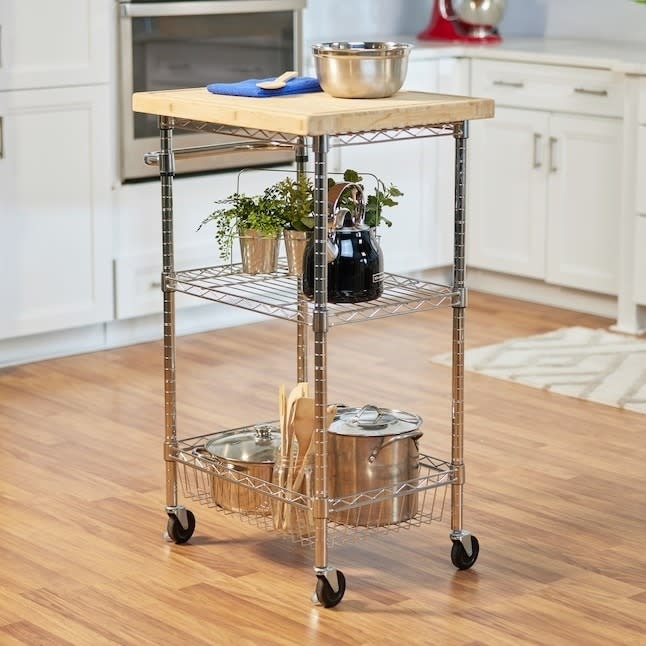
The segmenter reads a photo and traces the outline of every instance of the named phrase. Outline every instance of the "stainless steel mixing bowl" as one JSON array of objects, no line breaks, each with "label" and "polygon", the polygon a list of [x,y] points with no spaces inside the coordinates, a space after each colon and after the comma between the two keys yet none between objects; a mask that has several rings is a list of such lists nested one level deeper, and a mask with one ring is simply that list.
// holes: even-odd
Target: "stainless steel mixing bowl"
[{"label": "stainless steel mixing bowl", "polygon": [[451,0],[451,5],[454,12],[461,21],[469,25],[476,26],[485,26],[496,27],[502,20],[505,10],[506,0]]},{"label": "stainless steel mixing bowl", "polygon": [[403,43],[389,42],[330,42],[313,45],[313,51],[317,78],[323,90],[333,96],[343,98],[381,98],[391,96],[401,88],[406,78],[409,55],[412,45]]}]

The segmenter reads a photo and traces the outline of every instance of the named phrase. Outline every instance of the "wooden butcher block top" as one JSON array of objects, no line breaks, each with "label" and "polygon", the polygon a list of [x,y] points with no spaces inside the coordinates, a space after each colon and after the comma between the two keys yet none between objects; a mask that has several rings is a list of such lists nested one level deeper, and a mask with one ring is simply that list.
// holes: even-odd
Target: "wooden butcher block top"
[{"label": "wooden butcher block top", "polygon": [[401,91],[392,97],[377,99],[344,99],[332,97],[322,92],[262,98],[242,97],[212,94],[203,87],[185,89],[134,93],[132,101],[133,111],[236,127],[251,128],[304,136],[329,135],[430,125],[493,117],[495,103],[490,99],[407,91]]}]

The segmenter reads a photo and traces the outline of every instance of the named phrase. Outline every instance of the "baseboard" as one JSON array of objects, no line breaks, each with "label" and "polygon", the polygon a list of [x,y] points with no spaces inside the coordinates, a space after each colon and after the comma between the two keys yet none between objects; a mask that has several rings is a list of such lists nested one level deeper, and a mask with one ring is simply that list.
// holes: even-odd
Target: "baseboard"
[{"label": "baseboard", "polygon": [[466,283],[469,289],[530,302],[571,310],[613,319],[617,319],[617,297],[579,290],[548,284],[543,281],[513,276],[468,267]]},{"label": "baseboard", "polygon": [[[163,333],[162,314],[117,320],[99,324],[41,334],[13,338],[0,341],[0,368],[84,353],[92,352],[157,340],[161,338]],[[176,316],[176,334],[180,336],[255,322],[267,319],[261,315],[219,304],[208,304],[178,310]]]}]

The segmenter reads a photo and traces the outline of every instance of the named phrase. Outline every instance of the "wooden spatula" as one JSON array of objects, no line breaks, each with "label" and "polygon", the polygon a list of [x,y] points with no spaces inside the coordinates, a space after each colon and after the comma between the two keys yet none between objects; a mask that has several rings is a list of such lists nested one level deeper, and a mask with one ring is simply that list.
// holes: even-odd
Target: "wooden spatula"
[{"label": "wooden spatula", "polygon": [[[302,459],[299,463],[298,471],[292,481],[291,486],[293,490],[298,492],[302,484],[307,468],[307,463],[309,455],[312,453],[314,446],[314,412],[312,409],[312,424],[309,439],[307,445],[304,450]],[[330,405],[327,407],[326,420],[326,429],[330,426],[334,420],[337,410],[337,405]],[[300,453],[300,442],[299,444],[299,455]]]},{"label": "wooden spatula", "polygon": [[289,458],[292,452],[293,421],[296,410],[296,401],[303,397],[307,397],[308,391],[308,382],[299,382],[292,390],[289,395],[286,404],[286,439],[284,451],[281,451],[281,455],[287,458]]}]

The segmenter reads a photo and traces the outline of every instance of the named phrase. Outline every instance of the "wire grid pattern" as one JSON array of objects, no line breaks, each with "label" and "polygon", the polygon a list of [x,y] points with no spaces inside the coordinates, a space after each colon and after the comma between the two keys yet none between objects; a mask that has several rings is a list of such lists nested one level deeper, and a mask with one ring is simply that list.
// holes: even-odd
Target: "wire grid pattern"
[{"label": "wire grid pattern", "polygon": [[[425,125],[384,130],[364,131],[357,133],[338,133],[330,137],[329,146],[334,147],[398,140],[415,139],[452,135],[456,125],[452,123],[441,124]],[[173,117],[171,127],[186,130],[235,136],[262,141],[267,141],[297,146],[301,144],[303,136],[289,133],[234,126]]]},{"label": "wire grid pattern", "polygon": [[[257,275],[244,274],[240,263],[179,271],[166,277],[166,288],[205,299],[230,305],[273,317],[298,322],[303,315],[299,311],[297,293],[298,284],[297,277],[288,274],[286,262],[281,259],[278,270],[273,274]],[[444,285],[419,280],[414,278],[386,273],[384,280],[384,291],[382,296],[375,300],[361,303],[345,304],[327,303],[329,326],[368,320],[458,305],[460,292]],[[312,324],[313,311],[310,306],[307,311],[307,323]]]},{"label": "wire grid pattern", "polygon": [[[277,533],[302,545],[314,545],[313,496],[296,492],[231,468],[227,463],[197,452],[193,438],[186,441],[185,448],[179,448],[175,456],[178,466],[178,478],[185,496],[206,506],[236,517],[265,531]],[[367,535],[389,533],[442,520],[448,486],[457,479],[449,462],[426,455],[419,455],[419,477],[390,486],[329,499],[328,544],[333,545],[357,540]],[[279,509],[285,521],[277,522]]]}]

